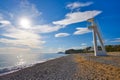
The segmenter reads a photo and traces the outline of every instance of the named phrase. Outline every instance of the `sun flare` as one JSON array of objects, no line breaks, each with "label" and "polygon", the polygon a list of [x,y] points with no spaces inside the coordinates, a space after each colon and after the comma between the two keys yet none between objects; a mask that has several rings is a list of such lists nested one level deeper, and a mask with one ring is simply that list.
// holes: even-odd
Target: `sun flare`
[{"label": "sun flare", "polygon": [[27,18],[21,18],[19,22],[20,27],[28,29],[29,27],[30,29],[31,24],[30,20]]}]

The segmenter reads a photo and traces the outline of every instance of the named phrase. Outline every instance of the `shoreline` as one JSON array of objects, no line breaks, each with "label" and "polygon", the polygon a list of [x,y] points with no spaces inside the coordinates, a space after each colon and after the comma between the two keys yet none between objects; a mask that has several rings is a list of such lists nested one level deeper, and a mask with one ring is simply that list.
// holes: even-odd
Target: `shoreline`
[{"label": "shoreline", "polygon": [[[20,70],[6,75],[0,76],[0,80],[32,80],[86,80],[91,79],[89,80],[96,79],[102,79],[115,80],[119,80],[120,78],[120,67],[114,66],[116,65],[112,65],[112,63],[115,63],[117,58],[113,56],[113,58],[109,57],[101,57],[97,58],[92,56],[85,56],[78,54],[72,54],[58,58],[50,60],[47,61],[42,63],[38,63],[30,67],[25,68]],[[100,59],[101,62],[101,58],[104,62],[106,62],[111,59],[112,62],[108,64],[100,62],[96,59]],[[118,66],[120,65],[120,63],[119,61],[117,62]]]},{"label": "shoreline", "polygon": [[[26,68],[33,66],[37,64],[46,62],[47,61],[52,60],[63,56],[58,56],[56,57],[52,57],[47,59],[43,59],[40,61],[36,61],[32,63],[22,65],[14,66],[4,67],[0,69],[0,76],[1,76],[15,72],[20,70]],[[67,55],[62,55],[65,56]],[[59,55],[59,54],[58,53],[58,55]]]},{"label": "shoreline", "polygon": [[[71,64],[71,63],[73,59],[72,58],[69,62],[70,57],[71,59],[72,57],[70,54],[69,56],[65,56],[51,60],[41,63],[36,64],[33,66],[25,68],[16,72],[1,76],[0,75],[0,80],[29,80],[29,79],[33,80],[37,80],[39,77],[39,80],[47,80],[49,78],[51,80],[55,80],[53,79],[59,78],[60,74],[61,76],[63,79],[64,78],[63,80],[67,78],[65,77],[67,76],[63,77],[62,76],[65,76],[64,75],[64,70],[66,70],[65,72],[69,73],[67,71],[70,69],[72,69],[72,66],[75,66],[75,63]],[[72,74],[72,72],[75,70],[72,70],[70,74],[65,74],[68,75],[70,75],[67,77],[70,78],[68,77],[73,75]],[[57,73],[59,74],[58,77],[54,77]],[[67,68],[63,70],[61,70],[59,69],[62,68]],[[65,67],[67,66],[63,64],[68,64],[69,66]],[[39,75],[37,74],[40,73]],[[23,75],[20,75],[21,74]]]}]

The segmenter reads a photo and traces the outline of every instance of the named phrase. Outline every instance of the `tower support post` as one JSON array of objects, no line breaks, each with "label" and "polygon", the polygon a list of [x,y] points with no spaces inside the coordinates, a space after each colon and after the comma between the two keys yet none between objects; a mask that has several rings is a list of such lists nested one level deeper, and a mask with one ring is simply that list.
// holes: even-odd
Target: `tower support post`
[{"label": "tower support post", "polygon": [[[99,32],[96,24],[95,23],[93,18],[89,20],[87,20],[93,24],[89,27],[89,28],[93,30],[93,37],[94,51],[94,55],[97,56],[106,56],[107,55],[106,52],[103,42],[102,38],[101,37],[100,32]],[[97,41],[98,40],[100,42],[101,50],[98,50]],[[97,38],[98,38],[98,39],[97,40]]]}]

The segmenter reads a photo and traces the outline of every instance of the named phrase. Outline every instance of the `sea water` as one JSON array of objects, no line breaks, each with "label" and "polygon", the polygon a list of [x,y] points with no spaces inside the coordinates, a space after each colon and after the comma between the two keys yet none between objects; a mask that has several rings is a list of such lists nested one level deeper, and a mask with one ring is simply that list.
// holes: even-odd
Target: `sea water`
[{"label": "sea water", "polygon": [[35,54],[29,53],[31,54],[26,53],[28,54],[25,53],[25,54],[20,53],[22,54],[0,54],[0,75],[11,72],[21,69],[26,67],[31,66],[37,63],[45,62],[45,61],[56,58],[63,56],[65,56],[65,54],[50,53],[46,54],[48,53]]}]

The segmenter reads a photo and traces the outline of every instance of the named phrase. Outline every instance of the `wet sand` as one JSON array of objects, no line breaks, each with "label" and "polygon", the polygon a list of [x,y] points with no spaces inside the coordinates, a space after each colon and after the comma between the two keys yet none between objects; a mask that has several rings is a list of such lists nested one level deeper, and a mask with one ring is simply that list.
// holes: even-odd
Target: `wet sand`
[{"label": "wet sand", "polygon": [[37,64],[31,67],[26,68],[13,73],[8,74],[3,76],[0,76],[0,80],[120,80],[120,57],[118,53],[118,55],[114,54],[104,57],[96,57],[92,55],[94,54],[73,54],[71,55],[70,55],[59,58],[42,63]]}]

